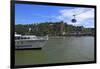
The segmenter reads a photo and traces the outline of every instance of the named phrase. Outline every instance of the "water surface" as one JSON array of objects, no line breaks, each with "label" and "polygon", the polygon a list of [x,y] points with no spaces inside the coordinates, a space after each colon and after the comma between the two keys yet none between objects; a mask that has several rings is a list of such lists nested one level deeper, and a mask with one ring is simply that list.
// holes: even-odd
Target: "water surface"
[{"label": "water surface", "polygon": [[94,59],[94,37],[90,36],[83,36],[81,37],[71,37],[55,38],[49,39],[45,45],[42,49],[43,50],[16,50],[15,53],[15,65],[27,65],[42,64],[57,63],[62,63],[66,62],[67,63],[74,62],[93,61]]}]

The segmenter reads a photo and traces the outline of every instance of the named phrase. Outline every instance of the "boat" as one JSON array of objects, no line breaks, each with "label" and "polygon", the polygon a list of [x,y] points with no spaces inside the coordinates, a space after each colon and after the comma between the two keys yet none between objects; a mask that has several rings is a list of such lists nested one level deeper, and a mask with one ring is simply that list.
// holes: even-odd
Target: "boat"
[{"label": "boat", "polygon": [[15,34],[15,50],[20,50],[33,49],[42,49],[43,47],[46,43],[48,39],[48,36],[41,36],[29,35],[25,35]]}]

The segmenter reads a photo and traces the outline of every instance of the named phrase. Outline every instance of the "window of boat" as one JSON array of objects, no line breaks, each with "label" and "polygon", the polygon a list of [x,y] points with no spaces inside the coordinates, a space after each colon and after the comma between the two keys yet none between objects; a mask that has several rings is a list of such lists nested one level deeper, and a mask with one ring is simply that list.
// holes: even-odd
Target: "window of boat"
[{"label": "window of boat", "polygon": [[20,37],[15,37],[16,40],[20,39]]},{"label": "window of boat", "polygon": [[31,47],[33,46],[31,45],[25,45],[23,46],[16,46],[16,48],[21,48],[28,47],[26,48]]},{"label": "window of boat", "polygon": [[23,41],[21,41],[21,44],[23,44]]}]

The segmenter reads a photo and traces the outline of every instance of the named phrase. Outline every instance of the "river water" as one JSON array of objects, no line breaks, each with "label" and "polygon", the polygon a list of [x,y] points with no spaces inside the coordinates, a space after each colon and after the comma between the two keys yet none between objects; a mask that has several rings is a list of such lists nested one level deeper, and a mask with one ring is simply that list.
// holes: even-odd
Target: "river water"
[{"label": "river water", "polygon": [[56,38],[52,38],[47,41],[45,45],[42,49],[43,50],[16,50],[15,53],[15,65],[28,65],[43,64],[59,63],[63,63],[78,62],[89,61],[93,61],[94,59],[94,37],[90,36],[86,36],[76,37],[72,36],[74,37],[70,37]]}]

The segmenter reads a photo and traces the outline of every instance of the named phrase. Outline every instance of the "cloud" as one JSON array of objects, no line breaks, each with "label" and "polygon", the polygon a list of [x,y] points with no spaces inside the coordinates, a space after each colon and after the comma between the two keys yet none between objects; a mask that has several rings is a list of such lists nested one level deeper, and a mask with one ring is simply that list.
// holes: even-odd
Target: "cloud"
[{"label": "cloud", "polygon": [[[57,19],[62,20],[68,23],[69,24],[77,25],[81,25],[87,27],[85,26],[89,27],[89,25],[92,27],[94,27],[90,25],[94,25],[94,19],[93,21],[94,17],[94,9],[92,8],[73,8],[71,9],[63,9],[59,11],[59,16],[57,16]],[[77,23],[72,23],[71,20],[73,17],[73,15],[76,15]],[[87,24],[85,23],[90,22]],[[89,18],[89,22],[88,20]],[[91,24],[89,24],[89,23],[90,23]]]}]

